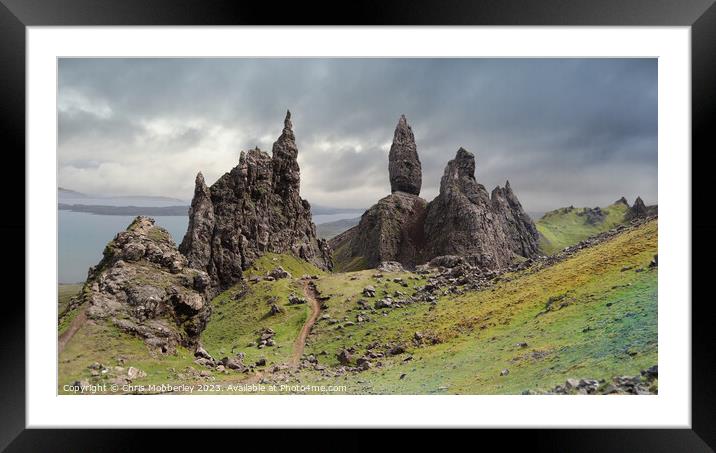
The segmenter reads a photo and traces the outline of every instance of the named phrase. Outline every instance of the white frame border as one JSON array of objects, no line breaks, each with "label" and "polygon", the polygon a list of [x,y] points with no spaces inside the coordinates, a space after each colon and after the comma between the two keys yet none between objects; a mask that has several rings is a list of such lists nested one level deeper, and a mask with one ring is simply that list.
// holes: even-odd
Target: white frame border
[{"label": "white frame border", "polygon": [[[27,170],[26,351],[27,427],[260,427],[271,419],[271,426],[373,426],[588,427],[691,427],[691,258],[691,176],[690,27],[259,27],[27,27]],[[659,57],[659,211],[659,335],[660,395],[603,397],[470,395],[464,396],[275,396],[263,395],[195,396],[57,396],[56,292],[57,260],[48,251],[57,251],[56,196],[56,101],[57,57],[142,56],[182,57],[191,56],[234,57],[238,56],[405,57]]]}]

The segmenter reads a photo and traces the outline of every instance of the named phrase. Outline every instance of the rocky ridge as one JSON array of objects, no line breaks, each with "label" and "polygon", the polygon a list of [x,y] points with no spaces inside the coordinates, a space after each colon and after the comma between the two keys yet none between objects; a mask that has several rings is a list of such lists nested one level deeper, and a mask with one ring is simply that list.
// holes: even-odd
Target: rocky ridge
[{"label": "rocky ridge", "polygon": [[271,156],[257,148],[241,153],[238,165],[220,178],[211,187],[207,187],[201,174],[197,175],[195,193],[189,214],[190,220],[188,229],[179,249],[189,260],[190,266],[208,272],[215,287],[225,288],[239,281],[243,274],[253,261],[265,253],[290,253],[323,269],[332,269],[331,251],[326,241],[317,238],[315,226],[312,221],[310,204],[300,197],[300,171],[297,160],[298,151],[291,121],[291,113],[287,112],[282,133],[273,146]]},{"label": "rocky ridge", "polygon": [[414,136],[405,116],[401,116],[396,128],[389,158],[389,170],[392,193],[367,210],[357,226],[331,239],[329,243],[336,252],[336,260],[353,263],[350,270],[375,267],[385,261],[395,261],[410,269],[440,255],[458,255],[466,257],[473,264],[492,269],[507,267],[516,257],[530,258],[538,255],[538,233],[530,217],[526,214],[508,182],[504,188],[497,186],[491,194],[475,179],[475,156],[461,147],[454,159],[448,162],[441,182],[439,195],[429,203],[418,196],[422,182],[421,168]]},{"label": "rocky ridge", "polygon": [[630,220],[638,218],[642,218],[655,215],[656,215],[659,208],[655,205],[646,206],[640,196],[638,196],[635,201],[633,205],[630,207],[625,216],[625,220]]},{"label": "rocky ridge", "polygon": [[186,347],[196,347],[199,336],[205,327],[211,312],[207,290],[210,284],[209,276],[203,271],[190,268],[186,257],[179,253],[168,231],[155,225],[153,219],[139,215],[125,231],[119,233],[105,248],[102,260],[89,271],[87,280],[79,296],[71,302],[72,308],[85,306],[88,319],[98,322],[106,319],[122,331],[141,337],[150,348],[162,353],[172,353],[179,344]]}]

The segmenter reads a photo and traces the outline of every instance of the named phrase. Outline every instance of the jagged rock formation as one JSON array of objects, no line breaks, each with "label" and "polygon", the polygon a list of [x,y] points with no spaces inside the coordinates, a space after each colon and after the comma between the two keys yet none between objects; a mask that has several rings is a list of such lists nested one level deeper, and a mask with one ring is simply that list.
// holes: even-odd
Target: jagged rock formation
[{"label": "jagged rock formation", "polygon": [[155,225],[153,219],[139,215],[125,231],[121,232],[105,247],[102,259],[97,266],[90,269],[87,280],[79,296],[71,302],[72,307],[85,306],[88,318],[96,321],[108,320],[125,332],[139,336],[151,347],[163,353],[173,352],[178,344],[188,347],[196,346],[199,336],[205,327],[211,312],[207,291],[210,281],[206,272],[188,267],[187,259],[177,250],[176,245],[167,231]]},{"label": "jagged rock formation", "polygon": [[[330,244],[335,251],[335,259],[342,271],[374,267],[385,261],[396,261],[409,269],[443,255],[456,255],[464,257],[472,264],[491,269],[507,267],[517,255],[527,258],[538,254],[538,233],[532,219],[524,212],[508,181],[504,188],[498,187],[493,190],[491,198],[485,188],[474,179],[475,161],[472,154],[461,148],[454,159],[449,162],[441,181],[440,194],[429,204],[418,196],[421,181],[420,166],[413,135],[405,117],[400,116],[389,158],[392,194],[382,199],[362,215],[359,225],[331,239]],[[406,160],[417,164],[405,165]]]},{"label": "jagged rock formation", "polygon": [[292,128],[291,115],[287,112],[282,133],[273,146],[272,157],[257,148],[246,152],[242,152],[237,166],[217,180],[211,187],[207,188],[201,175],[197,175],[195,193],[189,215],[190,220],[188,229],[179,249],[188,259],[191,266],[206,271],[212,279],[212,284],[219,288],[225,288],[240,280],[245,269],[256,259],[266,252],[291,253],[324,269],[330,269],[332,265],[330,249],[325,241],[317,238],[309,203],[300,197],[300,171],[297,160],[298,150]]},{"label": "jagged rock formation", "polygon": [[646,206],[640,196],[638,196],[633,204],[628,211],[625,216],[625,221],[626,221],[638,218],[643,218],[654,215],[657,215],[658,211],[658,207],[656,205]]},{"label": "jagged rock formation", "polygon": [[505,267],[511,263],[516,254],[525,257],[535,256],[538,248],[538,235],[535,227],[528,215],[524,211],[508,183],[504,189],[499,187],[493,190],[491,199],[484,186],[475,181],[475,160],[473,154],[460,147],[455,158],[448,163],[441,181],[440,192],[437,198],[428,205],[425,223],[425,234],[428,239],[426,255],[432,257],[443,255],[468,256],[471,263],[485,268],[494,269]]},{"label": "jagged rock formation", "polygon": [[491,198],[493,209],[497,215],[502,217],[502,223],[512,251],[516,254],[523,257],[531,257],[538,254],[538,240],[539,234],[532,219],[523,209],[521,204],[511,188],[509,181],[507,180],[504,188],[497,187],[492,191]]},{"label": "jagged rock formation", "polygon": [[404,115],[401,116],[395,130],[393,142],[390,149],[389,156],[389,174],[392,193],[398,192],[402,192],[413,195],[419,195],[422,183],[422,170],[413,133]]},{"label": "jagged rock formation", "polygon": [[180,250],[183,251],[188,260],[189,266],[199,269],[206,269],[211,259],[211,245],[215,223],[213,204],[211,200],[211,194],[200,171],[195,178],[195,190],[190,209],[188,229],[180,246]]}]

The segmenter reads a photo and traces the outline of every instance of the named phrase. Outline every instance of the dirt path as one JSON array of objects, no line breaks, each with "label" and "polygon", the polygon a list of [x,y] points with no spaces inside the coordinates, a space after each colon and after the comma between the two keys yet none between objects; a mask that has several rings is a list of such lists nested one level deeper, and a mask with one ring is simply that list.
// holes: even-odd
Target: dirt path
[{"label": "dirt path", "polygon": [[58,354],[62,352],[67,344],[74,335],[87,320],[86,311],[84,307],[77,316],[73,320],[68,328],[59,336],[58,341]]},{"label": "dirt path", "polygon": [[298,364],[305,348],[305,343],[311,329],[317,320],[320,314],[320,303],[317,298],[318,293],[313,282],[309,281],[303,281],[303,291],[311,308],[312,312],[302,328],[299,335],[294,343],[293,352],[290,362],[292,367],[296,367]]}]

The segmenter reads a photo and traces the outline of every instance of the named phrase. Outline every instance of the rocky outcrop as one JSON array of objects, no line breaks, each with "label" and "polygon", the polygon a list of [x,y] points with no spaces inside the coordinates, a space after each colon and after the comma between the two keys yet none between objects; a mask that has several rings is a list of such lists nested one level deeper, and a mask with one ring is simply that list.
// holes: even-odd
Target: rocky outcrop
[{"label": "rocky outcrop", "polygon": [[536,256],[538,238],[536,230],[531,220],[523,210],[508,184],[504,189],[498,187],[494,190],[492,200],[483,185],[477,182],[474,175],[475,169],[474,155],[460,147],[455,158],[448,163],[441,181],[439,196],[428,205],[425,223],[425,235],[428,239],[426,247],[426,255],[432,257],[444,255],[456,255],[469,257],[471,263],[485,268],[494,269],[505,267],[511,263],[516,254],[525,257]]},{"label": "rocky outcrop", "polygon": [[246,152],[242,152],[237,166],[217,180],[210,188],[206,188],[201,174],[197,176],[195,193],[190,212],[190,220],[188,230],[180,246],[180,250],[189,260],[190,266],[207,271],[216,287],[225,288],[240,280],[245,269],[256,259],[267,252],[290,253],[324,269],[330,269],[332,265],[330,248],[325,241],[317,238],[309,203],[300,197],[300,171],[297,160],[298,150],[292,128],[291,115],[287,112],[282,133],[273,146],[272,157],[257,148]]},{"label": "rocky outcrop", "polygon": [[105,248],[102,259],[97,266],[90,269],[87,280],[78,298],[71,302],[76,306],[85,306],[88,319],[99,321],[104,320],[110,322],[123,331],[139,336],[152,348],[163,353],[171,352],[179,345],[190,347],[196,346],[199,336],[205,327],[211,312],[207,291],[210,281],[206,272],[188,267],[187,258],[180,254],[168,231],[155,225],[153,219],[141,216],[135,219],[126,231],[120,232]]},{"label": "rocky outcrop", "polygon": [[402,192],[416,196],[419,195],[422,183],[422,172],[421,163],[418,156],[414,135],[404,115],[401,116],[395,130],[393,141],[389,154],[389,174],[392,193],[398,192]]},{"label": "rocky outcrop", "polygon": [[615,206],[617,204],[621,204],[627,206],[627,207],[629,206],[628,202],[624,196],[623,195],[620,199],[614,202]]},{"label": "rocky outcrop", "polygon": [[658,213],[658,207],[655,205],[647,206],[643,201],[639,195],[635,200],[634,205],[630,207],[625,216],[625,221],[639,218],[643,218],[659,214]]},{"label": "rocky outcrop", "polygon": [[180,250],[183,251],[188,260],[189,266],[199,269],[206,269],[211,259],[211,244],[215,223],[214,210],[209,189],[206,185],[201,171],[195,179],[195,189],[189,213],[189,221],[188,230],[180,246]]},{"label": "rocky outcrop", "polygon": [[523,257],[532,257],[538,254],[539,250],[538,238],[539,234],[534,223],[531,218],[523,209],[518,199],[512,190],[509,182],[507,180],[504,188],[497,187],[492,191],[491,198],[493,209],[498,217],[501,217],[501,222],[505,231],[511,250],[516,254]]},{"label": "rocky outcrop", "polygon": [[396,261],[409,268],[422,262],[422,250],[425,241],[423,227],[427,202],[418,196],[422,182],[421,166],[413,133],[403,114],[396,127],[389,155],[389,173],[392,193],[380,200],[363,214],[357,226],[335,237],[329,242],[332,249],[336,251],[335,260],[350,264],[340,270],[350,270],[377,267],[381,262]]},{"label": "rocky outcrop", "polygon": [[410,268],[422,262],[422,250],[425,241],[423,227],[427,202],[418,196],[400,192],[396,192],[380,200],[364,213],[358,226],[351,230],[352,234],[349,239],[350,256],[359,256],[363,258],[367,267],[375,267],[385,261],[396,261]]},{"label": "rocky outcrop", "polygon": [[504,188],[496,187],[491,196],[484,187],[475,180],[475,160],[472,154],[461,148],[454,159],[448,163],[441,181],[440,193],[430,204],[418,196],[421,182],[420,165],[412,131],[402,115],[395,132],[389,160],[392,194],[382,199],[362,215],[359,225],[331,239],[330,245],[336,251],[335,258],[341,270],[352,270],[375,267],[384,261],[395,261],[408,268],[413,268],[438,256],[449,255],[464,257],[467,263],[491,269],[505,268],[518,256],[529,258],[538,255],[538,233],[532,219],[526,214],[508,182]]}]

